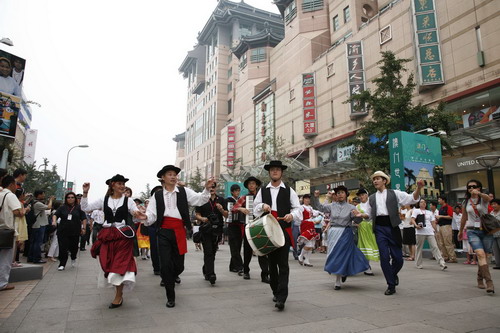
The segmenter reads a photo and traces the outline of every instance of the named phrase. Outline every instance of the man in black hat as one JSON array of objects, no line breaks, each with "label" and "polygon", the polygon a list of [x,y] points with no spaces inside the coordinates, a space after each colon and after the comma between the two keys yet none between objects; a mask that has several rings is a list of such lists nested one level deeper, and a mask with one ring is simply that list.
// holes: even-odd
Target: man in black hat
[{"label": "man in black hat", "polygon": [[[231,212],[238,212],[244,217],[244,223],[246,223],[247,215],[249,224],[254,219],[253,214],[253,201],[262,183],[259,179],[252,176],[244,180],[244,186],[248,189],[249,193],[239,199],[233,207]],[[253,255],[253,251],[244,233],[244,228],[242,234],[244,245],[243,277],[246,280],[250,279],[250,270],[249,265]],[[267,256],[258,256],[258,260],[261,271],[261,281],[264,283],[269,283],[269,265]]]},{"label": "man in black hat", "polygon": [[151,198],[146,212],[147,218],[144,225],[151,225],[155,223],[158,237],[158,250],[160,258],[160,268],[162,280],[165,285],[167,300],[166,306],[170,308],[175,306],[175,286],[176,278],[184,271],[184,255],[187,251],[186,230],[191,228],[189,212],[189,205],[194,206],[198,206],[203,204],[208,201],[209,195],[208,191],[212,186],[214,180],[210,179],[206,182],[204,191],[198,194],[191,189],[177,186],[177,176],[181,169],[172,165],[166,165],[157,173],[157,177],[162,179],[163,183],[163,189],[156,192]]},{"label": "man in black hat", "polygon": [[[148,231],[150,243],[151,259],[153,270],[154,275],[160,275],[160,259],[158,251],[158,236],[156,231],[156,227],[155,225],[152,225],[148,226]],[[159,185],[153,188],[150,193],[150,197],[151,197],[158,191],[162,191],[163,187]]]},{"label": "man in black hat", "polygon": [[[237,211],[231,211],[229,215],[227,228],[228,232],[228,239],[231,255],[229,267],[229,272],[237,272],[240,276],[243,275],[243,261],[241,255],[242,239],[244,228],[245,216]],[[240,195],[241,189],[238,184],[233,184],[230,188],[231,196],[226,198],[226,203],[228,207],[228,211],[238,200]]]},{"label": "man in black hat", "polygon": [[224,222],[224,218],[227,218],[228,214],[226,202],[224,199],[216,194],[216,185],[214,182],[210,190],[210,197],[208,203],[196,207],[196,220],[202,222],[200,229],[202,236],[201,238],[204,256],[204,263],[202,270],[205,280],[209,281],[211,285],[214,285],[216,280],[215,267],[215,256],[218,249],[218,245],[222,237]]},{"label": "man in black hat", "polygon": [[274,295],[275,305],[280,311],[284,309],[286,300],[288,295],[288,288],[289,272],[288,255],[290,246],[294,246],[294,241],[291,229],[291,223],[294,218],[300,219],[300,214],[299,210],[300,204],[299,199],[295,191],[284,183],[282,180],[283,171],[288,167],[280,161],[274,160],[264,166],[264,169],[268,171],[271,181],[267,186],[259,191],[254,200],[254,215],[258,217],[265,213],[269,213],[278,219],[285,237],[285,245],[268,254],[270,277],[270,285]]}]

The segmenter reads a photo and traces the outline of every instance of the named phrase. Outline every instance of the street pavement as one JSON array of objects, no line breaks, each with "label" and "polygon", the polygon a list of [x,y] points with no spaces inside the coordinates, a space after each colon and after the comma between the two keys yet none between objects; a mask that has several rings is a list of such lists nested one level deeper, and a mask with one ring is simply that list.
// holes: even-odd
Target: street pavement
[{"label": "street pavement", "polygon": [[[166,308],[165,289],[159,286],[160,278],[153,275],[150,261],[138,260],[137,284],[132,292],[125,294],[123,307],[115,309],[107,309],[114,296],[114,289],[97,289],[97,276],[99,267],[88,251],[80,253],[77,266],[58,273],[56,264],[52,264],[43,278],[26,296],[12,313],[0,319],[0,332],[194,332],[384,332],[500,332],[500,294],[490,295],[475,286],[476,266],[457,264],[449,264],[448,270],[442,272],[435,260],[424,259],[424,269],[416,269],[414,262],[407,262],[399,275],[400,284],[394,296],[384,296],[385,282],[378,263],[372,264],[375,277],[360,275],[348,278],[341,291],[333,290],[334,278],[322,270],[326,255],[318,253],[312,255],[313,268],[301,267],[290,254],[290,272],[289,297],[284,311],[280,312],[274,307],[270,285],[262,284],[256,256],[251,263],[251,280],[244,280],[236,274],[228,271],[229,249],[227,244],[221,246],[216,258],[217,283],[213,287],[201,277],[203,253],[195,250],[193,243],[189,241],[189,252],[186,256],[186,270],[181,276],[183,282],[176,289],[176,308]],[[491,270],[495,282],[500,293],[500,270]]]}]

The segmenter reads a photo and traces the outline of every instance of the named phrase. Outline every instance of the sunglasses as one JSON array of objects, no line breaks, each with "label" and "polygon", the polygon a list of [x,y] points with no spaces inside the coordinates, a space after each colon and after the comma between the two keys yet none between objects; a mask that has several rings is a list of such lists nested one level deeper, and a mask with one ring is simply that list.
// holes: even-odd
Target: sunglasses
[{"label": "sunglasses", "polygon": [[69,196],[71,197],[67,197],[67,199],[75,199],[75,197],[73,196]]},{"label": "sunglasses", "polygon": [[467,189],[476,189],[480,187],[476,185],[475,185],[469,185],[468,184]]}]

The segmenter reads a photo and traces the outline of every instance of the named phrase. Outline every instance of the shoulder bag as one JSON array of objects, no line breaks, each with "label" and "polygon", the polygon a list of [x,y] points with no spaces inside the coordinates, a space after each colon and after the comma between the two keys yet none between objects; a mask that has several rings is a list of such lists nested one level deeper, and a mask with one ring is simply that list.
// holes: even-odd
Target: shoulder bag
[{"label": "shoulder bag", "polygon": [[[12,229],[11,229],[6,226],[0,228],[0,249],[12,249],[14,244],[15,233],[15,221],[14,224],[14,228]],[[6,193],[3,199],[2,203],[0,207],[0,212],[3,208],[3,207],[6,197],[9,193]]]}]

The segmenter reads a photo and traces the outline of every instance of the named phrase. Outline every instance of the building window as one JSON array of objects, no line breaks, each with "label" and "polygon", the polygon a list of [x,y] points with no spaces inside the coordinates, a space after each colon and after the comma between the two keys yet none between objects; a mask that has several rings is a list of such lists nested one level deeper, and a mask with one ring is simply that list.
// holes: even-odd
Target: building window
[{"label": "building window", "polygon": [[228,114],[231,114],[232,112],[232,99],[229,99],[227,103]]},{"label": "building window", "polygon": [[228,73],[228,77],[229,79],[232,75],[232,68],[233,67],[229,68]]},{"label": "building window", "polygon": [[228,55],[228,63],[229,65],[232,61],[232,53]]},{"label": "building window", "polygon": [[232,91],[232,83],[231,81],[228,85],[228,93]]},{"label": "building window", "polygon": [[285,22],[288,23],[296,16],[297,12],[296,4],[296,0],[293,0],[286,8],[284,14],[285,18]]},{"label": "building window", "polygon": [[240,70],[246,67],[247,63],[247,57],[246,53],[242,55],[240,59],[240,63],[239,66]]},{"label": "building window", "polygon": [[262,62],[266,61],[266,52],[265,48],[261,47],[263,48],[252,49],[251,52],[251,63],[255,63]]},{"label": "building window", "polygon": [[350,19],[351,19],[349,6],[345,7],[343,11],[344,15],[344,23],[346,23],[350,21]]},{"label": "building window", "polygon": [[252,34],[252,25],[248,24],[246,24],[240,23],[240,37],[244,37]]},{"label": "building window", "polygon": [[303,12],[308,12],[315,11],[323,9],[324,3],[324,1],[322,0],[304,0],[303,3],[302,8]]},{"label": "building window", "polygon": [[295,93],[294,89],[291,89],[289,92],[289,99],[292,100],[295,98]]},{"label": "building window", "polygon": [[340,25],[339,20],[339,18],[337,14],[333,19],[333,25],[334,31],[337,31],[338,30]]},{"label": "building window", "polygon": [[335,74],[334,63],[331,63],[327,65],[327,77],[329,77]]}]

